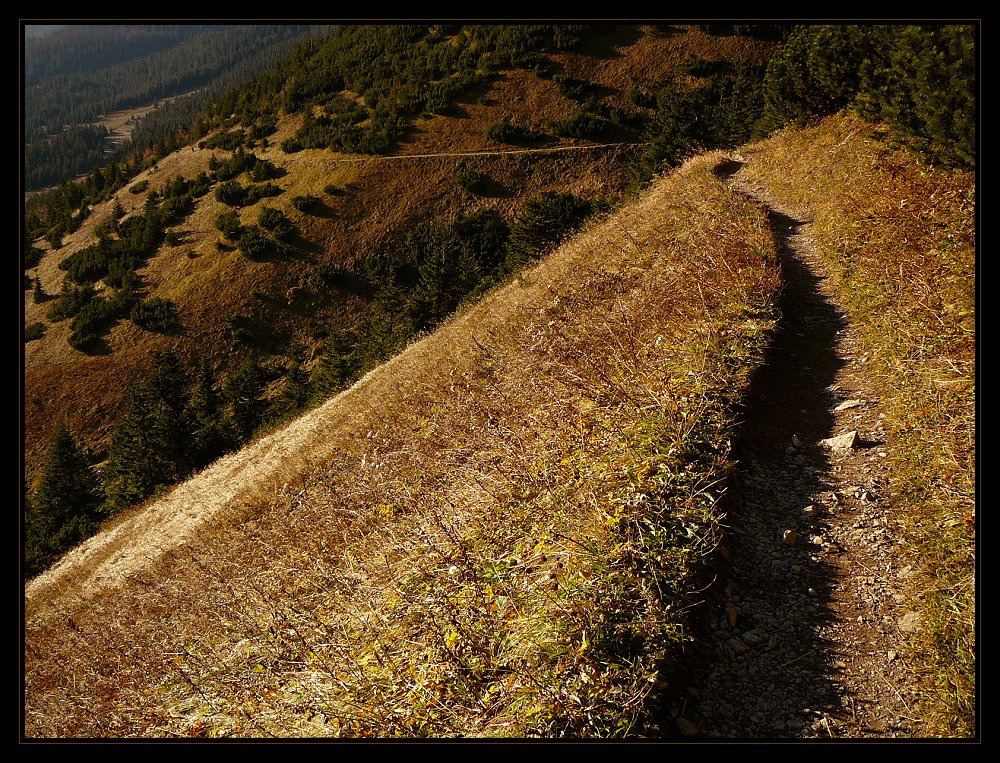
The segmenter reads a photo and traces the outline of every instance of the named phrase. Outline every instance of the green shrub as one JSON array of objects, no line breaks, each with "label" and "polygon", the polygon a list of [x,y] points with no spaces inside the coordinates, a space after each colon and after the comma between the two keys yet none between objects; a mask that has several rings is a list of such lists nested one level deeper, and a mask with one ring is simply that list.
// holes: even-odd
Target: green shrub
[{"label": "green shrub", "polygon": [[866,118],[888,122],[903,139],[933,158],[961,166],[973,166],[975,158],[976,122],[976,51],[975,28],[969,25],[888,26],[812,25],[795,28],[780,51],[769,60],[765,82],[765,110],[759,126],[762,134],[793,122],[801,123],[811,117],[830,114],[852,105]]},{"label": "green shrub", "polygon": [[321,209],[323,205],[320,198],[312,195],[304,195],[302,196],[297,196],[292,199],[292,204],[295,209],[304,213],[312,213]]},{"label": "green shrub", "polygon": [[552,123],[551,127],[554,133],[561,137],[568,137],[598,141],[606,138],[610,126],[607,121],[599,117],[580,111],[565,120]]},{"label": "green shrub", "polygon": [[180,319],[173,302],[167,299],[153,298],[135,305],[131,310],[129,314],[130,319],[137,325],[149,331],[168,334],[177,333],[181,327]]},{"label": "green shrub", "polygon": [[148,180],[143,180],[133,185],[128,189],[130,193],[134,194],[138,194],[144,192],[148,187]]},{"label": "green shrub", "polygon": [[249,173],[249,178],[254,182],[259,182],[279,178],[287,173],[284,169],[267,160],[257,159],[250,168]]},{"label": "green shrub", "polygon": [[243,145],[246,139],[246,135],[242,129],[228,131],[223,131],[204,141],[205,147],[232,151]]},{"label": "green shrub", "polygon": [[48,311],[48,319],[57,322],[75,316],[88,304],[96,297],[96,292],[92,286],[84,286],[77,288],[73,288],[62,293],[59,298]]},{"label": "green shrub", "polygon": [[24,337],[24,343],[40,339],[44,336],[45,330],[45,324],[41,322],[36,322],[31,324],[25,328]]},{"label": "green shrub", "polygon": [[234,210],[230,210],[219,215],[216,221],[216,228],[222,232],[228,239],[236,242],[244,230],[241,223],[239,214]]},{"label": "green shrub", "polygon": [[237,207],[245,205],[246,195],[245,189],[236,181],[227,181],[216,187],[215,194],[215,198],[220,202],[229,206]]},{"label": "green shrub", "polygon": [[870,32],[871,43],[869,56],[862,62],[858,95],[854,103],[862,115],[869,119],[886,121],[916,148],[944,162],[971,167],[975,162],[976,138],[976,63],[975,32],[972,26],[946,25],[938,26],[879,27]]},{"label": "green shrub", "polygon": [[459,186],[470,193],[481,194],[485,192],[492,182],[488,175],[478,170],[471,168],[466,160],[463,159],[459,164],[456,170],[456,180]]},{"label": "green shrub", "polygon": [[277,238],[286,238],[295,232],[295,228],[292,222],[279,210],[271,207],[263,206],[260,211],[258,218],[258,223],[260,227],[271,232]]},{"label": "green shrub", "polygon": [[505,119],[494,124],[488,129],[487,134],[490,139],[499,142],[513,145],[530,144],[538,142],[548,137],[545,133],[533,130],[529,128],[512,124],[509,120]]},{"label": "green shrub", "polygon": [[248,186],[245,191],[245,205],[249,206],[264,198],[274,197],[283,193],[283,189],[272,183],[260,183]]},{"label": "green shrub", "polygon": [[31,243],[29,242],[25,244],[24,269],[30,269],[35,267],[40,263],[43,252]]},{"label": "green shrub", "polygon": [[327,283],[335,287],[342,287],[351,281],[354,277],[353,272],[348,268],[336,265],[324,265],[319,267],[317,271],[320,277]]},{"label": "green shrub", "polygon": [[251,228],[245,230],[238,240],[238,248],[245,256],[252,260],[262,260],[275,255],[279,252],[279,248],[276,242],[261,233],[258,229]]},{"label": "green shrub", "polygon": [[588,201],[567,193],[546,192],[540,196],[528,200],[511,230],[510,239],[510,261],[516,266],[536,257],[548,248],[557,244],[570,232],[578,227],[593,212],[593,205]]},{"label": "green shrub", "polygon": [[572,100],[578,101],[586,99],[594,93],[596,89],[593,83],[564,74],[555,74],[552,79],[558,90],[563,96]]}]

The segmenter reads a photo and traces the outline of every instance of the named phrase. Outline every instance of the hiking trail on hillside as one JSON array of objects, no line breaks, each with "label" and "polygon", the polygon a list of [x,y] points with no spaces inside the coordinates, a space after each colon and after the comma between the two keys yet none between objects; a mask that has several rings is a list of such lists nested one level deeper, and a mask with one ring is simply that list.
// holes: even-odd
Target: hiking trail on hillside
[{"label": "hiking trail on hillside", "polygon": [[[903,643],[920,622],[899,591],[911,568],[901,566],[895,523],[887,513],[886,440],[877,396],[866,370],[866,350],[836,297],[833,277],[818,254],[808,212],[783,208],[740,176],[746,158],[739,155],[716,170],[735,189],[765,206],[779,243],[785,284],[781,298],[782,317],[766,363],[755,381],[737,448],[736,488],[729,507],[729,536],[721,555],[727,569],[706,602],[705,629],[710,635],[696,651],[690,687],[668,709],[682,735],[696,737],[906,737],[918,735],[915,674],[906,661]],[[828,448],[819,441],[856,432],[854,447]]]}]

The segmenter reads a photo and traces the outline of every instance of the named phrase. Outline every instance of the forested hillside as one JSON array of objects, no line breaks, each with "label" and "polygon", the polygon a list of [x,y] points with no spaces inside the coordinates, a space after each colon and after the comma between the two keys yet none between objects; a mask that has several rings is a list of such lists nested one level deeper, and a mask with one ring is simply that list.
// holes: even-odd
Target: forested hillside
[{"label": "forested hillside", "polygon": [[165,135],[163,125],[169,123],[172,128],[186,127],[209,100],[274,64],[295,43],[317,30],[310,26],[108,25],[65,25],[26,41],[24,61],[25,93],[26,188],[33,189],[67,180],[107,162],[110,151],[104,127],[92,125],[102,115],[197,90],[203,92],[169,108],[170,114],[157,117],[158,130],[148,126],[136,136],[136,144],[146,148]]}]

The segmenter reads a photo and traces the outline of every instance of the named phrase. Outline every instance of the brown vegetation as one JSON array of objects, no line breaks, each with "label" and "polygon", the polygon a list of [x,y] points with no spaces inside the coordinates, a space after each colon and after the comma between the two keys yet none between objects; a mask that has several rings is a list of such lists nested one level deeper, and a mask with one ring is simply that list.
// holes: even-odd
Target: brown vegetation
[{"label": "brown vegetation", "polygon": [[[646,703],[684,647],[689,597],[716,542],[733,412],[762,354],[775,319],[773,296],[780,285],[774,244],[764,211],[729,191],[711,172],[720,157],[709,154],[660,180],[645,197],[578,235],[538,265],[302,419],[210,468],[163,499],[135,512],[74,551],[27,587],[26,728],[31,736],[610,735],[657,732]],[[167,530],[164,513],[194,515]]]}]

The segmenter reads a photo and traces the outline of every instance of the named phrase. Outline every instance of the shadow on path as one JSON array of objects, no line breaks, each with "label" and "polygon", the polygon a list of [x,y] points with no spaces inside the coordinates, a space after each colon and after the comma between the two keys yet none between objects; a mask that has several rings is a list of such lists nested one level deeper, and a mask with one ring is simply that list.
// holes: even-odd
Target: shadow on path
[{"label": "shadow on path", "polygon": [[[837,573],[812,537],[826,535],[822,514],[807,507],[820,504],[820,495],[832,488],[822,480],[830,467],[826,453],[813,443],[831,435],[834,423],[831,387],[845,362],[838,351],[838,336],[846,327],[845,317],[819,290],[820,280],[800,257],[811,245],[806,221],[797,220],[769,208],[770,223],[780,248],[784,284],[780,299],[781,317],[764,366],[756,373],[747,400],[744,420],[733,448],[738,462],[728,508],[729,535],[721,555],[725,568],[705,607],[701,653],[693,655],[691,686],[670,710],[684,734],[717,737],[821,737],[826,714],[841,705],[831,646],[819,633],[831,616],[828,605]],[[739,162],[725,162],[716,172],[727,181],[742,167]],[[791,444],[795,434],[802,447]]]}]

